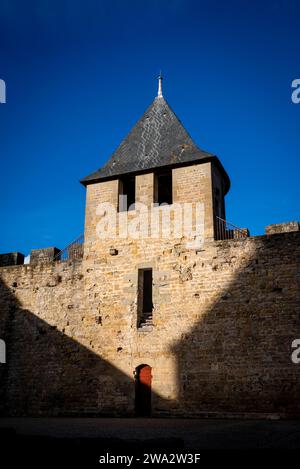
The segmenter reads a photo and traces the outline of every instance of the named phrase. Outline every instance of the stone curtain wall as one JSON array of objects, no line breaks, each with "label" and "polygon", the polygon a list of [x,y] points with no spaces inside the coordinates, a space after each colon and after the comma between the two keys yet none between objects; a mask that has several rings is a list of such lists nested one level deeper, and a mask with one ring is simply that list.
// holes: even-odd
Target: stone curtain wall
[{"label": "stone curtain wall", "polygon": [[[119,240],[113,243],[118,255],[110,255],[111,242],[104,242],[95,250],[89,244],[84,261],[1,267],[0,336],[7,344],[7,364],[0,366],[2,413],[10,415],[134,415],[134,370],[140,363],[152,366],[153,383],[152,415],[209,416],[250,416],[275,414],[284,417],[300,417],[300,367],[291,362],[291,340],[300,337],[299,276],[300,258],[300,232],[250,238],[243,240],[207,241],[202,251],[188,250],[184,242]],[[146,332],[137,330],[137,271],[144,267],[153,267],[153,330]],[[85,232],[92,236],[92,229],[88,225]],[[96,185],[90,189],[97,192]]]},{"label": "stone curtain wall", "polygon": [[186,302],[191,303],[194,296],[194,305],[190,305],[188,319],[191,324],[187,331],[187,317],[182,325],[183,334],[172,349],[177,357],[177,373],[179,385],[179,404],[184,414],[192,416],[198,414],[214,416],[231,415],[249,416],[273,414],[285,417],[300,417],[300,368],[291,361],[292,341],[300,336],[300,304],[299,300],[300,284],[300,232],[270,236],[255,237],[237,241],[219,241],[203,252],[193,272],[192,286]]}]

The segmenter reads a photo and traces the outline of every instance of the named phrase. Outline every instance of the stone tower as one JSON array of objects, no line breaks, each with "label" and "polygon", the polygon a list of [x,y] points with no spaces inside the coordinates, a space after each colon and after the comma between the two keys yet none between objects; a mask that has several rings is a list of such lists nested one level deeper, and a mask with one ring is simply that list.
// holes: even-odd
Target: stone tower
[{"label": "stone tower", "polygon": [[[119,212],[127,210],[128,206],[135,203],[141,203],[146,205],[150,208],[151,204],[174,204],[195,203],[199,202],[203,204],[204,239],[214,239],[215,233],[215,216],[225,219],[225,205],[224,198],[230,187],[230,180],[219,159],[215,156],[198,148],[164,98],[161,86],[162,77],[159,77],[159,86],[158,95],[144,114],[103,167],[86,177],[81,181],[87,188],[87,194],[85,228],[85,246],[86,254],[89,258],[93,253],[97,256],[99,244],[95,236],[95,232],[97,220],[96,209],[99,204],[108,202],[114,205]],[[126,207],[121,207],[120,195],[127,195],[127,202]]]},{"label": "stone tower", "polygon": [[[225,207],[224,198],[230,186],[229,177],[217,157],[198,148],[162,95],[161,80],[160,76],[158,94],[153,102],[104,166],[81,181],[87,187],[84,241],[84,264],[86,272],[86,293],[92,288],[92,292],[87,299],[90,311],[95,310],[95,305],[100,299],[103,323],[101,334],[105,344],[109,344],[106,350],[106,358],[130,377],[133,371],[138,374],[144,363],[152,369],[152,388],[160,395],[165,401],[178,399],[177,379],[175,359],[170,349],[170,343],[181,339],[182,329],[178,322],[182,315],[185,293],[184,282],[192,277],[192,269],[189,256],[194,255],[207,243],[213,242],[215,235],[215,216],[225,217]],[[180,223],[184,222],[183,210],[188,206],[192,212],[191,224],[194,231],[182,232],[180,236],[173,236],[165,233],[164,216],[169,214],[172,226],[178,221],[172,210],[176,206],[180,213]],[[142,221],[147,217],[146,227],[136,236],[130,236],[123,226],[134,222],[138,211]],[[110,236],[103,236],[99,231],[105,217],[116,217],[112,223],[115,230]],[[131,395],[129,407],[133,413],[135,399]],[[150,229],[153,224],[160,227],[154,236]],[[201,239],[201,243],[194,242],[198,235]],[[183,258],[184,262],[178,264],[178,257]],[[195,231],[195,225],[200,228],[200,232]],[[162,340],[165,335],[169,336],[168,340]],[[199,212],[196,220],[197,203]]]}]

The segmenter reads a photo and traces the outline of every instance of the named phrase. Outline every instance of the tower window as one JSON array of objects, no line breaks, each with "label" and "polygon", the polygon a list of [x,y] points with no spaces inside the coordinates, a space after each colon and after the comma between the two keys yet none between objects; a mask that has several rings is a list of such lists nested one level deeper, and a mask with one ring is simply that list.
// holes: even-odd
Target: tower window
[{"label": "tower window", "polygon": [[133,176],[129,176],[121,179],[120,178],[119,185],[119,211],[123,211],[134,210],[135,198],[135,177]]},{"label": "tower window", "polygon": [[139,269],[138,274],[138,317],[137,324],[138,328],[152,324],[153,303],[152,292],[152,288],[153,278],[152,269],[148,268],[146,269]]},{"label": "tower window", "polygon": [[172,170],[168,170],[170,171],[165,171],[161,173],[156,174],[155,179],[155,202],[159,204],[159,205],[164,204],[171,204],[173,203],[172,192]]}]

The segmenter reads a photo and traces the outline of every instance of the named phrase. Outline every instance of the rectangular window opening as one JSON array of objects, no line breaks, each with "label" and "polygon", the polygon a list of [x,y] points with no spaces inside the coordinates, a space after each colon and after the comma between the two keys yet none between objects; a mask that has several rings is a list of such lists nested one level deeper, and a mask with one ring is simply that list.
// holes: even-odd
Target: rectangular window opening
[{"label": "rectangular window opening", "polygon": [[121,179],[120,178],[119,185],[119,212],[123,211],[134,210],[135,199],[136,195],[135,190],[135,177],[133,176],[129,176]]},{"label": "rectangular window opening", "polygon": [[155,202],[159,204],[159,205],[164,204],[169,204],[169,205],[173,203],[172,190],[172,170],[168,170],[161,173],[156,174],[155,177]]},{"label": "rectangular window opening", "polygon": [[152,287],[153,281],[153,275],[151,267],[146,269],[139,269],[138,274],[138,319],[137,324],[138,328],[152,325],[153,309]]}]

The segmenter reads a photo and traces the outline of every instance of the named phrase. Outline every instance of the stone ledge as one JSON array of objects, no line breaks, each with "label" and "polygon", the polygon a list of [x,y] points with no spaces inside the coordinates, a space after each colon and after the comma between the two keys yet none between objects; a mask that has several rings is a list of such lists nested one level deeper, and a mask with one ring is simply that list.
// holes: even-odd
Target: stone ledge
[{"label": "stone ledge", "polygon": [[149,325],[151,324],[143,326],[137,328],[137,332],[141,333],[146,332],[151,332],[153,329],[153,325]]}]

